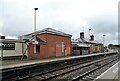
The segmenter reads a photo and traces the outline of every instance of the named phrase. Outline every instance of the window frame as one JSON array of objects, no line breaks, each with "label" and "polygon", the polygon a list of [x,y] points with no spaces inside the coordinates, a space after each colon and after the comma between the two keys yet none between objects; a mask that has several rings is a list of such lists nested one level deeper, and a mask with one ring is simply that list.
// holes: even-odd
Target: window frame
[{"label": "window frame", "polygon": [[39,44],[36,44],[36,53],[40,53],[40,49],[41,49]]}]

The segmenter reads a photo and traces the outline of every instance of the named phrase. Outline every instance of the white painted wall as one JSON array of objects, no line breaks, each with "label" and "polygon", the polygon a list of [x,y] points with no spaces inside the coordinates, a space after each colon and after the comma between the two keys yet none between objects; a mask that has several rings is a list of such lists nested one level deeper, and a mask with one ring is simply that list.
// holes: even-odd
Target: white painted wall
[{"label": "white painted wall", "polygon": [[[3,57],[12,56],[21,56],[23,52],[21,51],[24,50],[24,52],[27,47],[24,43],[15,43],[15,50],[3,50]],[[0,58],[1,56],[1,49],[0,51]],[[26,54],[24,55],[27,55],[27,51]],[[23,48],[22,46],[23,44]]]}]

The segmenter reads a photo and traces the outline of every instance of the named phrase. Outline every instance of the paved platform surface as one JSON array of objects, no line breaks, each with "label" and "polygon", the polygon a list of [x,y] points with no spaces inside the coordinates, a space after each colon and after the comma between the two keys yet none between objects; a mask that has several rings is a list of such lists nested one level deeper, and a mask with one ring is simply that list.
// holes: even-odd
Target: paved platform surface
[{"label": "paved platform surface", "polygon": [[[36,60],[13,60],[15,61],[8,60],[4,61],[0,61],[0,69],[4,69],[17,67],[29,65],[36,64],[44,63],[56,61],[65,60],[71,59],[84,57],[94,55],[92,56],[96,55],[100,55],[105,53],[97,53],[95,54],[84,55],[76,56],[70,56],[60,57],[56,57],[44,59]],[[112,53],[114,52],[106,52],[106,54]]]},{"label": "paved platform surface", "polygon": [[0,61],[0,67],[1,65],[0,69],[12,68],[17,67],[29,65],[36,64],[49,62],[61,60],[75,57],[76,56],[69,56],[65,57],[58,57],[48,58],[36,60],[26,60],[28,59],[24,60],[10,60]]},{"label": "paved platform surface", "polygon": [[97,81],[102,80],[106,80],[107,81],[108,80],[113,81],[117,81],[115,80],[120,81],[120,72],[119,74],[120,68],[119,70],[120,64],[120,60],[119,62],[115,64],[103,73],[95,79],[97,80],[95,81],[99,80]]}]

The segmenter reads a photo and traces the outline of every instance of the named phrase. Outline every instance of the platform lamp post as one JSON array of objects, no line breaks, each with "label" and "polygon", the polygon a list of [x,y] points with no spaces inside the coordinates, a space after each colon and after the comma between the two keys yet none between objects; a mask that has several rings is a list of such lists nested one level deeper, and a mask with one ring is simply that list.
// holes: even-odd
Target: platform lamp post
[{"label": "platform lamp post", "polygon": [[91,29],[89,27],[89,35],[88,40],[90,37],[90,33]]},{"label": "platform lamp post", "polygon": [[[89,31],[88,40],[90,40],[90,34],[91,28],[89,28]],[[89,53],[92,53],[90,51],[90,47],[89,49]],[[91,44],[88,45],[91,46]]]},{"label": "platform lamp post", "polygon": [[2,42],[0,43],[1,47],[1,62],[3,59],[3,43]]},{"label": "platform lamp post", "polygon": [[36,10],[38,10],[38,8],[34,8],[34,53],[36,53]]},{"label": "platform lamp post", "polygon": [[105,45],[105,36],[107,35],[103,35],[103,49]]}]

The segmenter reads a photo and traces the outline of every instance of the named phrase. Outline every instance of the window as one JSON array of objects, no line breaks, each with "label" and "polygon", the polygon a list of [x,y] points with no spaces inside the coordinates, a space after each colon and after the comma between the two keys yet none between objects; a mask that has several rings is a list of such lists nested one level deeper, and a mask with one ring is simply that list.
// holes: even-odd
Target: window
[{"label": "window", "polygon": [[36,53],[40,53],[40,45],[36,45]]},{"label": "window", "polygon": [[76,47],[73,47],[73,50],[76,50]]},{"label": "window", "polygon": [[80,50],[80,47],[77,47],[77,50]]}]

